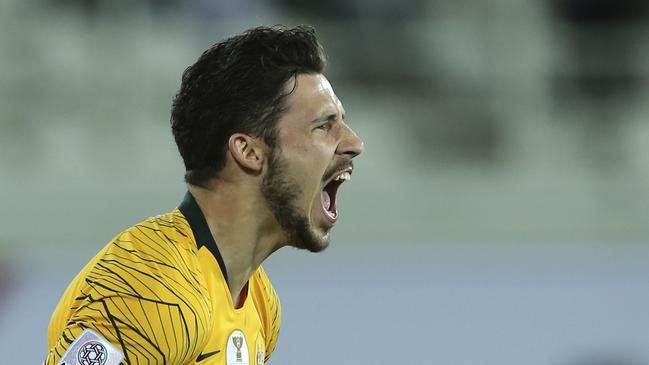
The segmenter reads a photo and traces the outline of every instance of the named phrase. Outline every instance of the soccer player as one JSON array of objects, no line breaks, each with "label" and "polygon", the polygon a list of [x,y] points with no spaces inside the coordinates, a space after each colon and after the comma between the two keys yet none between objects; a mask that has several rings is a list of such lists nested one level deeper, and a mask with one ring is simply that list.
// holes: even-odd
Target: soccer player
[{"label": "soccer player", "polygon": [[186,169],[185,175],[188,191],[179,206],[171,212],[150,218],[120,233],[89,262],[67,288],[52,317],[49,328],[49,352],[45,365],[186,364],[264,364],[271,355],[277,342],[281,316],[280,301],[260,263],[281,247],[292,246],[316,252],[328,247],[331,229],[339,218],[336,196],[340,185],[351,177],[353,158],[363,151],[363,142],[346,123],[343,107],[323,73],[324,53],[311,27],[288,28],[279,26],[254,28],[213,45],[185,72],[171,111],[171,128]]}]

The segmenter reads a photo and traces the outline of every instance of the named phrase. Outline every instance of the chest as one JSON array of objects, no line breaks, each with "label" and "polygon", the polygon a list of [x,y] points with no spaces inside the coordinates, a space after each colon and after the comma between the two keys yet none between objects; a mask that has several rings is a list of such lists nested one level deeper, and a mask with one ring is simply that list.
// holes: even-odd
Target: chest
[{"label": "chest", "polygon": [[242,307],[234,310],[228,289],[220,277],[211,277],[207,283],[211,298],[211,310],[212,314],[208,334],[208,338],[196,361],[196,365],[263,365],[266,353],[264,332],[261,319],[250,291]]},{"label": "chest", "polygon": [[257,316],[250,313],[243,313],[239,312],[232,316],[216,316],[210,336],[204,348],[198,358],[196,364],[205,365],[260,365],[264,364],[265,352],[265,339],[263,333],[261,324]]}]

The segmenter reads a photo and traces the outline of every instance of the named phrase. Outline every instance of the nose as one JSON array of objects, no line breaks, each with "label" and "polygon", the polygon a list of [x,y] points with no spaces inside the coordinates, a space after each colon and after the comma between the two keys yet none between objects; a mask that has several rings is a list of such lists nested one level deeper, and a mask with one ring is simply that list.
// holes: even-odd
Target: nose
[{"label": "nose", "polygon": [[339,154],[348,155],[351,159],[359,155],[363,152],[364,148],[364,144],[362,140],[349,126],[345,124],[340,143],[338,145],[336,152]]}]

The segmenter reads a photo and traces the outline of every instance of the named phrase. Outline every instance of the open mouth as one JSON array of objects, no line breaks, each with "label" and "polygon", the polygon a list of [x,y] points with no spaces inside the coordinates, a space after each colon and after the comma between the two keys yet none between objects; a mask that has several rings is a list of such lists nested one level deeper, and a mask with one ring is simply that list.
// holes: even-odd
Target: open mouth
[{"label": "open mouth", "polygon": [[340,172],[331,179],[325,186],[321,193],[321,200],[323,209],[327,218],[333,223],[338,219],[338,210],[336,204],[336,198],[337,192],[340,186],[343,182],[351,179],[351,167]]}]

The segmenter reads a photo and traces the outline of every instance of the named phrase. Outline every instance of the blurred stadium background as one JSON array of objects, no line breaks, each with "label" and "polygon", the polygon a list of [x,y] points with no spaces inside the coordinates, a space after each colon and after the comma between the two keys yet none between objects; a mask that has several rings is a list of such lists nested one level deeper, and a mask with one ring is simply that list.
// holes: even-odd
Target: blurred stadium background
[{"label": "blurred stadium background", "polygon": [[314,24],[330,56],[328,75],[345,105],[351,123],[366,142],[366,154],[359,159],[353,181],[342,190],[341,214],[331,249],[318,256],[286,249],[272,257],[266,265],[284,303],[284,321],[280,343],[270,364],[368,364],[631,365],[649,363],[649,103],[649,3],[642,0],[329,0],[186,0],[1,0],[0,13],[0,200],[4,207],[0,223],[0,363],[37,364],[45,358],[48,319],[63,289],[86,261],[116,233],[143,218],[174,208],[183,196],[182,165],[168,128],[170,103],[183,71],[207,46],[224,37],[259,24]]}]

